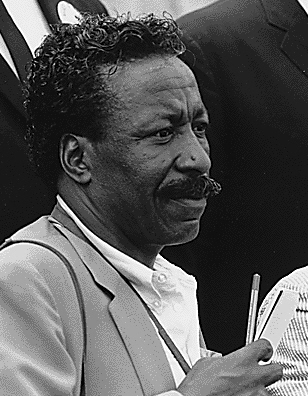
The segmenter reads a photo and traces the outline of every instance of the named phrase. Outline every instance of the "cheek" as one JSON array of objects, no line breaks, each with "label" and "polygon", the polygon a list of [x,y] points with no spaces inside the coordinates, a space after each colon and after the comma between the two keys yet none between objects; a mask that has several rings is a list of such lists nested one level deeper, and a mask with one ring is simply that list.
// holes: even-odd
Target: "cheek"
[{"label": "cheek", "polygon": [[121,169],[125,178],[131,182],[134,187],[141,191],[146,191],[153,190],[161,178],[164,172],[165,160],[159,162],[155,156],[152,152],[139,152],[137,146],[137,150],[127,155],[124,160],[121,164]]},{"label": "cheek", "polygon": [[113,186],[113,191],[122,194],[127,194],[130,199],[138,199],[139,204],[147,201],[155,196],[155,192],[160,184],[165,178],[171,166],[171,153],[166,151],[166,147],[145,147],[144,142],[136,143],[132,148],[128,141],[126,145],[118,143],[117,147],[112,150],[107,150],[99,157],[103,159],[99,164],[99,170],[97,175],[101,180],[105,180],[105,185],[109,184]]}]

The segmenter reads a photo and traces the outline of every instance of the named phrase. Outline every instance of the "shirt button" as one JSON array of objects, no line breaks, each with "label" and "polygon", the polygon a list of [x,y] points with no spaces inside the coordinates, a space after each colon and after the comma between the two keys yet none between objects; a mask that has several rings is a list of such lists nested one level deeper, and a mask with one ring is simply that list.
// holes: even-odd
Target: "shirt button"
[{"label": "shirt button", "polygon": [[156,308],[160,308],[161,306],[161,305],[160,301],[156,300],[153,302],[153,304]]},{"label": "shirt button", "polygon": [[158,282],[161,283],[165,283],[167,279],[167,277],[164,273],[160,273],[157,278]]}]

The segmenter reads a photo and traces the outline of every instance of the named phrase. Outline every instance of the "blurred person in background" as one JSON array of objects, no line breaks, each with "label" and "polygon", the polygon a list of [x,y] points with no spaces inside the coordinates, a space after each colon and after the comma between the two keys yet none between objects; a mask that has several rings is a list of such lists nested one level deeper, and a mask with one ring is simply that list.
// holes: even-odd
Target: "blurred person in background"
[{"label": "blurred person in background", "polygon": [[[210,5],[182,17],[177,21],[185,34],[184,41],[188,49],[186,62],[192,67],[198,82],[204,102],[209,111],[212,128],[211,138],[213,163],[212,174],[223,183],[224,190],[207,211],[206,226],[201,227],[201,233],[195,241],[180,247],[167,249],[163,252],[170,260],[189,265],[204,281],[209,293],[199,293],[202,308],[201,319],[203,326],[209,321],[216,330],[208,334],[208,343],[214,349],[221,345],[224,352],[230,351],[243,342],[248,308],[243,302],[243,295],[248,296],[251,276],[255,271],[262,275],[261,298],[280,278],[308,261],[308,191],[307,187],[308,169],[308,31],[307,0],[218,0]],[[203,81],[208,80],[210,75],[215,83],[209,93],[203,86]],[[212,271],[199,272],[200,263]]]},{"label": "blurred person in background", "polygon": [[72,0],[68,1],[52,0],[0,0],[0,137],[0,145],[1,149],[0,162],[1,173],[0,190],[0,240],[2,241],[6,236],[50,210],[54,204],[54,200],[51,196],[47,186],[34,172],[26,155],[26,144],[23,137],[26,129],[26,115],[23,106],[21,83],[25,76],[25,66],[27,61],[31,60],[35,50],[41,43],[44,36],[50,33],[50,25],[61,22],[72,23],[76,22],[81,11],[90,11],[100,13],[107,13],[106,7],[98,0]]},{"label": "blurred person in background", "polygon": [[[272,396],[304,396],[308,394],[308,363],[307,356],[308,334],[308,267],[304,266],[293,271],[289,274],[278,281],[263,301],[259,311],[258,322],[258,330],[264,328],[264,324],[267,320],[267,307],[270,313],[270,311],[275,302],[275,298],[285,292],[294,294],[294,298],[297,302],[290,320],[278,341],[271,360],[273,363],[278,363],[282,366],[284,375],[281,380],[267,388]],[[280,309],[283,312],[290,312],[290,297],[284,300]]]},{"label": "blurred person in background", "polygon": [[134,16],[144,13],[149,13],[160,14],[165,11],[171,14],[173,18],[177,18],[184,14],[205,6],[216,0],[105,0],[104,3],[108,10],[111,15],[114,15],[129,12]]}]

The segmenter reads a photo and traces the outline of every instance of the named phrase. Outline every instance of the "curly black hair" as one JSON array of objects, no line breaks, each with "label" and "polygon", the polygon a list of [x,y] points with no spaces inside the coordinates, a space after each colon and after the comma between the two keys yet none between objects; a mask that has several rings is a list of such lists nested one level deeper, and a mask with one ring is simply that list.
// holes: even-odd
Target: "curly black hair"
[{"label": "curly black hair", "polygon": [[28,73],[24,88],[26,110],[29,117],[26,136],[30,161],[34,164],[37,171],[51,186],[55,187],[61,170],[58,150],[61,137],[67,133],[83,136],[94,142],[103,139],[102,130],[108,128],[111,117],[121,100],[108,83],[108,77],[116,72],[119,65],[155,55],[162,56],[180,56],[186,49],[181,39],[182,34],[176,23],[169,14],[164,13],[162,19],[152,14],[143,15],[133,19],[129,13],[112,17],[104,15],[84,13],[77,24],[60,24],[52,27],[52,33],[48,35],[35,53],[35,57],[28,66]]}]

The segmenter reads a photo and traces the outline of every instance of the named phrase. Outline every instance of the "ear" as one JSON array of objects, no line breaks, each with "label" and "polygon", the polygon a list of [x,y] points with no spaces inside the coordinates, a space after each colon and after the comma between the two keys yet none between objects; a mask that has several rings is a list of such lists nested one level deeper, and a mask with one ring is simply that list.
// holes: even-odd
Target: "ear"
[{"label": "ear", "polygon": [[91,180],[91,164],[89,154],[91,147],[91,143],[85,138],[80,136],[76,136],[72,134],[67,134],[61,137],[59,152],[60,150],[60,161],[63,169],[66,174],[75,181],[80,184],[88,184]]}]

